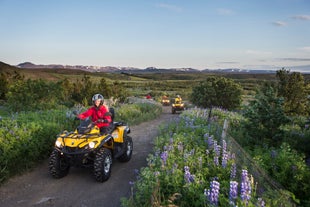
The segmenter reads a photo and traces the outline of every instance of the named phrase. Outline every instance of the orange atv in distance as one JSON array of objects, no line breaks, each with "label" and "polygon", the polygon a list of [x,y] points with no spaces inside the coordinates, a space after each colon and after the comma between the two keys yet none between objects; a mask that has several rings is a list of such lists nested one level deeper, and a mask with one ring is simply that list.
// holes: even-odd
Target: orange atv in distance
[{"label": "orange atv in distance", "polygon": [[170,101],[168,97],[167,96],[163,96],[162,99],[161,103],[162,103],[163,106],[169,106],[170,105]]}]

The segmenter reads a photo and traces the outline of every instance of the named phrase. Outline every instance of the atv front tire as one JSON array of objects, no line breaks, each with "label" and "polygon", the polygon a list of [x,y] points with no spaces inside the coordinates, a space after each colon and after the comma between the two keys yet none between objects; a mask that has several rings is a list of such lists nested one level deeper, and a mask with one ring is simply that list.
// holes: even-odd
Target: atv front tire
[{"label": "atv front tire", "polygon": [[106,148],[101,148],[96,155],[94,162],[94,175],[95,179],[99,182],[103,182],[109,179],[109,178],[111,174],[112,159],[112,155],[110,150]]},{"label": "atv front tire", "polygon": [[124,152],[121,156],[117,158],[120,162],[127,162],[131,159],[133,148],[133,142],[131,137],[127,135],[124,138],[124,143],[123,141],[124,148],[125,146]]},{"label": "atv front tire", "polygon": [[175,114],[176,113],[176,109],[174,108],[172,108],[172,114]]},{"label": "atv front tire", "polygon": [[68,162],[65,158],[58,150],[54,149],[51,154],[49,160],[49,171],[51,175],[55,178],[61,178],[67,175],[69,171],[70,167],[69,163]]}]

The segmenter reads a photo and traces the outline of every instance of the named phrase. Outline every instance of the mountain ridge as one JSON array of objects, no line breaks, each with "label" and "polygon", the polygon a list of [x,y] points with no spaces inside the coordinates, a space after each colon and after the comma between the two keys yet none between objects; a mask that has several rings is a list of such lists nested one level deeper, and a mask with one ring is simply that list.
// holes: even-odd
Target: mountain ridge
[{"label": "mountain ridge", "polygon": [[[164,68],[148,67],[143,69],[134,67],[126,67],[104,66],[96,66],[74,65],[50,64],[36,64],[29,62],[24,62],[17,65],[10,65],[22,69],[69,69],[74,70],[76,69],[94,73],[95,72],[123,73],[169,73],[173,72],[184,73],[238,73],[276,73],[276,70],[266,69],[267,70],[255,69],[244,69],[234,68],[206,69],[200,70],[192,68]],[[310,65],[306,65],[302,66],[297,66],[289,70],[304,73],[310,73]]]},{"label": "mountain ridge", "polygon": [[73,65],[50,64],[45,65],[41,64],[37,65],[30,62],[26,62],[16,65],[16,67],[23,69],[72,69],[76,69],[83,70],[89,72],[99,72],[132,73],[169,73],[173,72],[188,73],[186,72],[195,73],[211,72],[216,73],[275,73],[275,71],[271,70],[247,70],[235,68],[215,69],[206,69],[200,70],[192,68],[164,68],[148,67],[144,69],[132,67],[126,67],[104,66],[95,66]]}]

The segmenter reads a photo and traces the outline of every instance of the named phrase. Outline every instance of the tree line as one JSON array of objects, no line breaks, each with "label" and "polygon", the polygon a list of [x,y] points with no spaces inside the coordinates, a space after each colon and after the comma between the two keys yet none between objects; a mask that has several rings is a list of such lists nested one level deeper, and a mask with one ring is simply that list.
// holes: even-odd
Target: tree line
[{"label": "tree line", "polygon": [[99,82],[97,83],[91,80],[90,76],[84,75],[81,79],[77,79],[73,82],[66,78],[57,82],[48,81],[40,79],[36,80],[27,79],[15,70],[14,73],[0,73],[0,99],[9,110],[13,112],[55,109],[64,106],[71,107],[77,103],[81,103],[86,106],[91,104],[91,96],[96,93],[100,93],[104,95],[105,98],[117,97],[121,101],[125,99],[128,95],[128,91],[122,85],[122,83],[115,81],[111,83],[108,83],[105,78],[101,78]]}]

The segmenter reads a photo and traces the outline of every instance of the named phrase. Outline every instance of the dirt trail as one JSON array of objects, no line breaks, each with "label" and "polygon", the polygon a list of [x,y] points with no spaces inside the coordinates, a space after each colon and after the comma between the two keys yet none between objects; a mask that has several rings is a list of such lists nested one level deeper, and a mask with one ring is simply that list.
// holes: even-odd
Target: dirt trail
[{"label": "dirt trail", "polygon": [[48,172],[48,162],[47,160],[30,172],[22,175],[14,177],[0,187],[0,207],[30,207],[34,206],[39,207],[43,206],[64,207],[116,207],[120,206],[120,198],[130,196],[130,188],[129,181],[134,181],[135,177],[134,170],[146,166],[146,158],[148,154],[152,152],[154,139],[158,134],[158,126],[170,122],[179,116],[177,115],[171,115],[171,107],[164,107],[162,115],[156,119],[136,126],[132,126],[130,136],[133,138],[134,146],[132,159],[127,163],[120,163],[115,159],[112,168],[112,173],[110,179],[103,183],[96,182],[92,176],[89,169],[72,168],[67,176],[61,179],[55,179],[50,176]]}]

